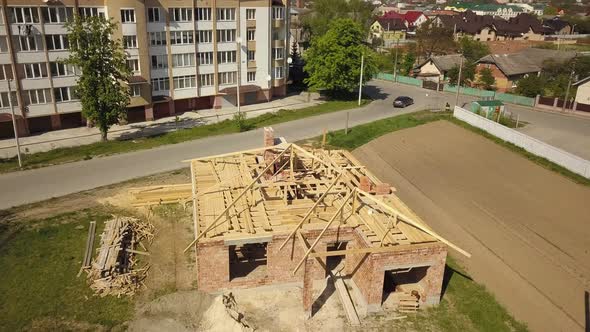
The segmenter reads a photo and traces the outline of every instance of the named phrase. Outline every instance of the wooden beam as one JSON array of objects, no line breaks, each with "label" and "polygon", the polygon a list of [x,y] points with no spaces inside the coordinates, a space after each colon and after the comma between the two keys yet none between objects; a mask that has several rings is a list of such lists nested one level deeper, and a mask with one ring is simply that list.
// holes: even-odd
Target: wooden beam
[{"label": "wooden beam", "polygon": [[310,254],[309,257],[319,258],[320,257],[341,256],[343,255],[360,254],[381,253],[399,250],[400,246],[387,246],[383,247],[374,247],[360,248],[340,250],[333,251],[315,252]]},{"label": "wooden beam", "polygon": [[368,198],[390,213],[398,216],[398,220],[401,219],[401,221],[406,223],[419,229],[435,238],[469,258],[472,257],[470,253],[460,248],[433,231],[416,222],[410,218],[406,216],[399,211],[388,205],[379,199],[376,198],[372,195],[360,189],[357,189],[359,193]]},{"label": "wooden beam", "polygon": [[199,232],[198,217],[198,203],[197,199],[196,180],[196,176],[194,166],[194,162],[191,161],[190,164],[191,179],[192,191],[193,213],[193,221],[194,225],[195,237],[198,236]]},{"label": "wooden beam", "polygon": [[[301,233],[301,232],[298,231],[297,234],[300,240],[305,248],[305,250],[308,250],[310,247],[306,240]],[[318,257],[317,256],[316,260],[323,269],[327,272],[331,274],[331,271],[328,271],[327,267],[322,260]],[[313,250],[312,253],[314,252]]]},{"label": "wooden beam", "polygon": [[318,199],[314,204],[306,213],[300,222],[298,223],[280,246],[279,251],[286,245],[290,238],[294,236],[297,231],[305,222],[311,215],[315,210],[317,206],[321,203],[328,194],[331,188],[339,181],[341,174],[338,174],[331,184],[327,187],[325,191]]},{"label": "wooden beam", "polygon": [[245,194],[246,194],[251,187],[275,164],[288,150],[292,148],[291,146],[281,152],[272,162],[268,164],[252,182],[244,189],[222,213],[200,234],[185,248],[184,253],[191,247],[196,244],[198,240],[206,234],[209,230],[213,228],[216,224],[227,212],[232,207],[236,204],[237,200],[241,198]]},{"label": "wooden beam", "polygon": [[242,154],[246,154],[259,152],[268,150],[273,149],[284,149],[284,150],[288,149],[290,145],[286,145],[285,143],[282,143],[277,145],[265,147],[256,148],[247,150],[237,151],[228,153],[209,156],[184,160],[181,162],[202,161],[206,161],[210,159],[222,158],[225,157],[237,155]]},{"label": "wooden beam", "polygon": [[352,196],[355,193],[356,187],[352,192],[347,195],[342,204],[330,219],[324,228],[321,232],[307,251],[292,273],[294,275],[314,248],[332,223],[338,216],[342,211],[347,204],[348,201]]}]

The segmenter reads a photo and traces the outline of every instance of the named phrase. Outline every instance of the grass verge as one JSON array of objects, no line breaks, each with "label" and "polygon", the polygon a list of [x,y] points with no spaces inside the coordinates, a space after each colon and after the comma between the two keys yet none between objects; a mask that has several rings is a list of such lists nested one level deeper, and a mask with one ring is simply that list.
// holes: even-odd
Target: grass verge
[{"label": "grass verge", "polygon": [[[100,241],[98,236],[103,230],[105,221],[110,218],[110,214],[100,209],[87,209],[81,211],[65,213],[49,218],[37,220],[30,220],[6,242],[0,245],[0,286],[0,311],[0,325],[2,330],[13,331],[26,329],[49,330],[65,330],[94,329],[96,324],[110,328],[130,319],[133,311],[133,304],[130,298],[100,297],[94,296],[86,281],[85,274],[77,278],[85,248],[89,222],[95,220],[97,224],[95,247]],[[9,231],[5,227],[2,232]]]},{"label": "grass verge", "polygon": [[[279,123],[291,121],[317,115],[350,109],[358,107],[357,101],[329,101],[322,104],[296,110],[282,110],[272,113],[268,113],[248,119],[226,120],[218,123],[189,128],[150,137],[139,138],[131,140],[116,140],[105,142],[100,142],[77,147],[60,148],[45,152],[23,155],[23,168],[30,169],[105,156],[152,148],[164,145],[173,144],[215,135],[221,135],[254,129]],[[16,158],[0,159],[0,174],[18,170],[18,162]],[[371,102],[363,99],[363,106]]]},{"label": "grass verge", "polygon": [[[352,150],[365,144],[383,135],[399,130],[413,127],[435,121],[442,120],[446,120],[473,132],[483,136],[504,147],[512,151],[549,170],[553,171],[566,177],[579,184],[590,186],[590,180],[559,165],[545,158],[541,157],[529,152],[524,149],[513,144],[505,141],[478,128],[454,118],[450,112],[440,112],[421,111],[413,113],[405,114],[388,118],[357,126],[350,129],[348,135],[345,135],[343,130],[336,131],[328,133],[326,143],[328,148],[340,148]],[[322,137],[317,137],[303,142],[316,146],[319,146]]]},{"label": "grass verge", "polygon": [[496,300],[492,294],[487,291],[485,287],[472,280],[450,256],[447,259],[443,284],[444,293],[440,305],[420,312],[414,315],[408,315],[407,319],[395,322],[391,330],[434,331],[447,331],[451,332],[458,331],[523,332],[528,330],[525,324],[514,319]]}]

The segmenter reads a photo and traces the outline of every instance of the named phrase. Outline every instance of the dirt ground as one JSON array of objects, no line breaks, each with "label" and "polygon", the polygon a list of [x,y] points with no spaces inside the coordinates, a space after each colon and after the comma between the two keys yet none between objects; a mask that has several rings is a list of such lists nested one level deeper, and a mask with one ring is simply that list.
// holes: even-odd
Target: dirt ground
[{"label": "dirt ground", "polygon": [[590,189],[574,183],[562,176],[545,169],[483,137],[445,121],[441,121],[385,135],[355,150],[354,154],[382,180],[394,185],[400,198],[442,235],[472,253],[472,259],[461,259],[476,281],[483,283],[516,318],[526,322],[532,331],[583,331],[588,312],[583,299],[590,288],[590,203]]}]

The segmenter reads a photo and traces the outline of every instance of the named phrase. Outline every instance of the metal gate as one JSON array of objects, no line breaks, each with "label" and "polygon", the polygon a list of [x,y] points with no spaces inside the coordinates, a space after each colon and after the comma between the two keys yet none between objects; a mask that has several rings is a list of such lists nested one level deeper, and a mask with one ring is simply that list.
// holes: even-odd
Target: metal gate
[{"label": "metal gate", "polygon": [[431,81],[427,80],[424,80],[423,83],[423,88],[427,89],[434,90],[442,91],[443,85],[436,82]]}]

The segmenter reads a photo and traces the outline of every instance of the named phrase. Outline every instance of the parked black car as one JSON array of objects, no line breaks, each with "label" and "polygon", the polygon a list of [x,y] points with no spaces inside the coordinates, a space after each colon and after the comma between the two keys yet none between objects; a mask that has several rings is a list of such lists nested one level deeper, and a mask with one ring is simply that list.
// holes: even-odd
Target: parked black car
[{"label": "parked black car", "polygon": [[407,96],[399,96],[394,100],[393,105],[395,107],[399,107],[404,108],[410,105],[414,104],[414,100],[411,98]]}]

